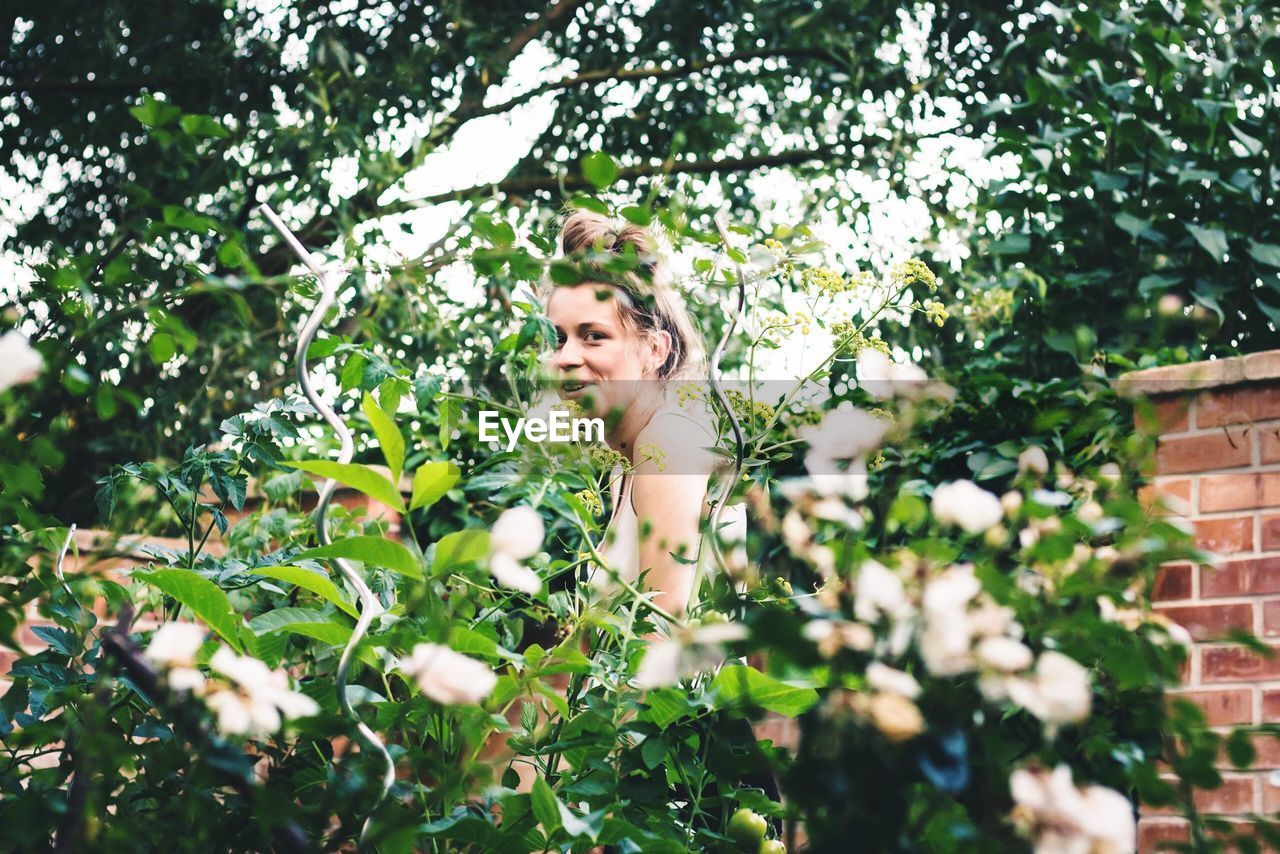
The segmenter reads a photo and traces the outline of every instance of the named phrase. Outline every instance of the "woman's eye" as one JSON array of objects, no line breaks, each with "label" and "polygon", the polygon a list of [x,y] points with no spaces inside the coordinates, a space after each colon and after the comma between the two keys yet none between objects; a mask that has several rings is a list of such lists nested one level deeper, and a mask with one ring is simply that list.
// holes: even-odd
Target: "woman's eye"
[{"label": "woman's eye", "polygon": [[606,336],[600,332],[589,332],[584,336],[586,341],[601,341],[606,339]]}]

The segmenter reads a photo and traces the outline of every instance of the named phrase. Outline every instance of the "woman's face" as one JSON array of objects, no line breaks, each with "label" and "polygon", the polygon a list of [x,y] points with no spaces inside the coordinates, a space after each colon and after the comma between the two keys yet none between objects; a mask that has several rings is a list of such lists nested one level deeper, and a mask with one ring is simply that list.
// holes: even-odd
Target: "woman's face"
[{"label": "woman's face", "polygon": [[560,381],[561,398],[582,400],[585,409],[601,414],[627,407],[639,390],[639,380],[653,380],[666,356],[661,339],[655,341],[638,333],[622,321],[616,294],[610,286],[597,284],[557,287],[549,299],[547,313],[557,333],[557,345],[551,363]]}]

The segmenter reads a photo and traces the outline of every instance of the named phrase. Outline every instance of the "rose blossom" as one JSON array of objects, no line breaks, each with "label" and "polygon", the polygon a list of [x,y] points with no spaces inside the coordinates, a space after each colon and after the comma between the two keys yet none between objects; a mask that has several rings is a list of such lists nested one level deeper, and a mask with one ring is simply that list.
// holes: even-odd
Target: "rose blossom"
[{"label": "rose blossom", "polygon": [[997,497],[966,479],[940,485],[934,491],[931,506],[934,515],[941,523],[957,525],[970,534],[980,533],[1000,522],[1003,516],[1003,509]]},{"label": "rose blossom", "polygon": [[520,506],[504,511],[491,528],[489,569],[496,581],[503,586],[530,594],[535,594],[541,589],[542,583],[536,572],[521,563],[537,553],[542,546],[544,527],[541,516],[529,506]]},{"label": "rose blossom", "polygon": [[35,379],[43,368],[44,360],[40,353],[31,346],[26,337],[19,332],[11,330],[0,337],[0,392],[18,384],[30,382]]},{"label": "rose blossom", "polygon": [[482,662],[459,653],[445,646],[433,643],[419,643],[413,648],[409,659],[400,663],[400,670],[415,679],[420,689],[427,697],[443,705],[478,704],[491,693],[497,682],[497,677],[488,666]]}]

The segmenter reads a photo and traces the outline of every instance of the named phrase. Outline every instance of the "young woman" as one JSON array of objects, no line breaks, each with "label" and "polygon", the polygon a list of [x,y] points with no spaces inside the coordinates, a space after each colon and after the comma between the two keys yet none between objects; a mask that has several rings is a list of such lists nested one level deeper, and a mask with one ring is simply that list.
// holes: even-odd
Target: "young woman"
[{"label": "young woman", "polygon": [[644,585],[656,592],[655,604],[673,615],[681,615],[690,603],[699,567],[693,562],[702,552],[700,526],[707,510],[708,483],[718,458],[709,450],[716,438],[707,413],[675,405],[674,387],[682,381],[706,380],[703,348],[684,307],[669,284],[649,233],[633,224],[619,224],[592,212],[576,211],[565,220],[560,240],[565,257],[581,260],[590,271],[590,253],[614,253],[633,258],[637,269],[620,275],[606,273],[600,264],[600,280],[548,288],[543,297],[547,315],[556,329],[557,343],[551,362],[563,398],[578,401],[589,414],[606,418],[606,443],[625,458],[631,473],[611,478],[613,506],[602,552],[612,570],[630,582],[642,576]]}]

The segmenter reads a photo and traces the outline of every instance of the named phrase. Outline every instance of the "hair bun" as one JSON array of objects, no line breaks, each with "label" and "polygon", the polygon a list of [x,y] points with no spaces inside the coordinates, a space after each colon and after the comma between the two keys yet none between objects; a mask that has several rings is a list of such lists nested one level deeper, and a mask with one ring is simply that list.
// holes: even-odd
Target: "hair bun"
[{"label": "hair bun", "polygon": [[561,251],[566,255],[578,254],[596,247],[610,252],[621,253],[630,245],[639,256],[652,256],[654,252],[654,242],[646,230],[631,223],[618,223],[605,216],[591,211],[579,209],[574,211],[565,218],[561,232]]}]

